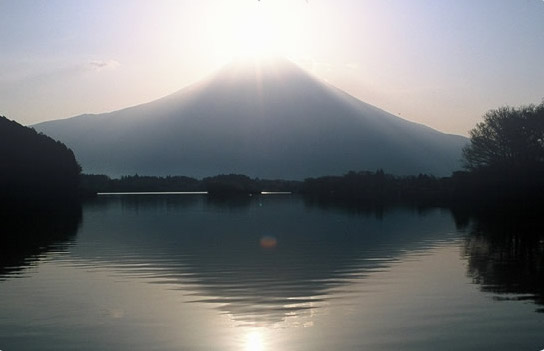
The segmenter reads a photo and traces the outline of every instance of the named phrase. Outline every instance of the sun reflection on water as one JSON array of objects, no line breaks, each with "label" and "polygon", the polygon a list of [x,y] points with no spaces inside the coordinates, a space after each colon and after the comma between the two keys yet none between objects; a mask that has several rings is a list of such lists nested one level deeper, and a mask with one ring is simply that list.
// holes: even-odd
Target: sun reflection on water
[{"label": "sun reflection on water", "polygon": [[252,330],[246,337],[245,347],[244,351],[265,351],[262,335],[260,331],[256,330]]}]

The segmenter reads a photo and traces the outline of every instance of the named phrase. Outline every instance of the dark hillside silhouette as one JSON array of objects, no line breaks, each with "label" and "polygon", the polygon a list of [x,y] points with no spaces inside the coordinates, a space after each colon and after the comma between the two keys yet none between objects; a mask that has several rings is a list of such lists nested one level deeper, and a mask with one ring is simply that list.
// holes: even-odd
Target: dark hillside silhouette
[{"label": "dark hillside silhouette", "polygon": [[75,158],[73,152],[62,143],[54,140],[47,136],[39,133],[32,129],[0,116],[0,201],[22,201],[39,198],[64,198],[77,196],[78,190],[80,167]]}]

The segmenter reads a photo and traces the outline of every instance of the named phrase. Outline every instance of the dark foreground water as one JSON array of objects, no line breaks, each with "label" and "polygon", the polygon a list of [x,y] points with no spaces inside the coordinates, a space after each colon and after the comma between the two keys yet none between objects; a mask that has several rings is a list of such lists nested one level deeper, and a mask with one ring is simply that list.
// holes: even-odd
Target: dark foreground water
[{"label": "dark foreground water", "polygon": [[317,350],[540,350],[544,348],[543,277],[544,239],[533,223],[521,223],[500,217],[477,220],[442,209],[395,208],[377,211],[309,204],[297,197],[276,195],[226,201],[213,201],[198,195],[100,197],[82,207],[48,213],[5,216],[0,274],[0,350]]}]

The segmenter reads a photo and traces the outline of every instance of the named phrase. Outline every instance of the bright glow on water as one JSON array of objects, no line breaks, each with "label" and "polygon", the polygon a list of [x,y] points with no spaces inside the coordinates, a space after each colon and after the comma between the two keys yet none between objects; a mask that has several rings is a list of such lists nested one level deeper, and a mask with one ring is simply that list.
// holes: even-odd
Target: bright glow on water
[{"label": "bright glow on water", "polygon": [[245,348],[246,351],[264,351],[264,348],[262,339],[261,335],[259,331],[256,330],[251,332],[247,335],[247,338]]},{"label": "bright glow on water", "polygon": [[268,191],[265,191],[261,192],[261,195],[289,195],[293,193],[289,192],[276,192]]},{"label": "bright glow on water", "polygon": [[113,192],[97,193],[98,196],[102,196],[123,195],[204,195],[209,193],[206,191],[195,191],[193,192]]}]

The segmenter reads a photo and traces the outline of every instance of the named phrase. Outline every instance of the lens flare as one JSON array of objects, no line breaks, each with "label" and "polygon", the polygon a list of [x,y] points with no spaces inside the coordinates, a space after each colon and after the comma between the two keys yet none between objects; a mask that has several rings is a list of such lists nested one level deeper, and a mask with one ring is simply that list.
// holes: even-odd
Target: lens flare
[{"label": "lens flare", "polygon": [[260,240],[260,246],[265,249],[272,249],[276,248],[277,244],[277,240],[275,237],[269,236],[263,236]]}]

